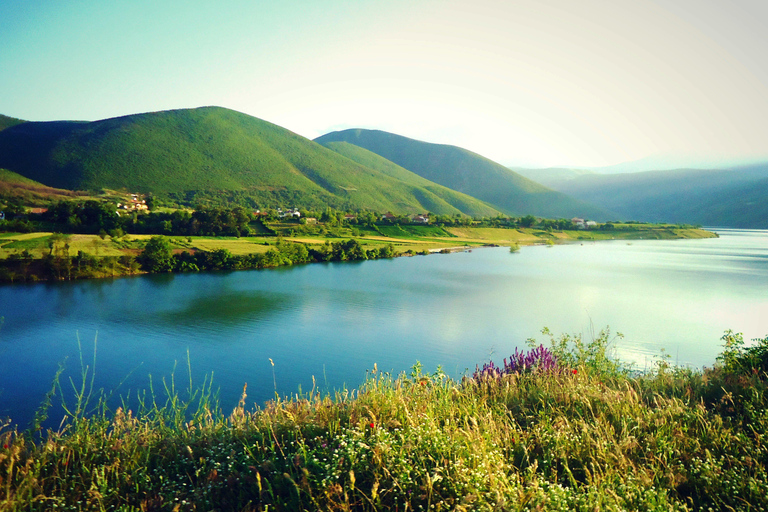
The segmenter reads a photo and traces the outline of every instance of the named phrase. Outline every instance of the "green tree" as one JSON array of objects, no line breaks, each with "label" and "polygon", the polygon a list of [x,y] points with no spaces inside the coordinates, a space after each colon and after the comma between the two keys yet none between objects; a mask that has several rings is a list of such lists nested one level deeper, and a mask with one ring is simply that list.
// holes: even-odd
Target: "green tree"
[{"label": "green tree", "polygon": [[140,256],[140,262],[143,269],[149,272],[167,272],[173,269],[173,262],[171,246],[167,238],[163,236],[153,236],[147,243]]}]

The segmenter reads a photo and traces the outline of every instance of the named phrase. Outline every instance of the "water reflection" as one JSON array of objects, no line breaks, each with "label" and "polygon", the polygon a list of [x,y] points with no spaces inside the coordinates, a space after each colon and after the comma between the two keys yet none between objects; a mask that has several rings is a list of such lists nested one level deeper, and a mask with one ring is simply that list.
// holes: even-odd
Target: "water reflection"
[{"label": "water reflection", "polygon": [[185,301],[180,301],[180,305],[173,309],[160,311],[154,318],[163,323],[172,325],[213,322],[220,324],[233,325],[262,320],[268,316],[280,313],[291,300],[291,296],[283,293],[261,292],[227,291],[189,298]]}]

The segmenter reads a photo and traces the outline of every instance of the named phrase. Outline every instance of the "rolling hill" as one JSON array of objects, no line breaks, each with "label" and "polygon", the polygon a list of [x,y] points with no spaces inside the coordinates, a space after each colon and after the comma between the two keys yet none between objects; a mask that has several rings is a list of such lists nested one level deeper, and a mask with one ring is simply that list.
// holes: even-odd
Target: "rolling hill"
[{"label": "rolling hill", "polygon": [[407,181],[362,165],[336,152],[271,123],[217,106],[132,115],[93,122],[27,122],[11,126],[0,132],[0,166],[48,186],[72,190],[117,189],[163,194],[196,191],[236,191],[261,206],[331,207],[409,213],[429,211],[442,214],[462,213],[473,216],[495,215],[497,211],[481,202],[421,183],[411,178]]},{"label": "rolling hill", "polygon": [[378,130],[351,129],[329,133],[314,140],[325,145],[334,142],[346,142],[366,149],[428,180],[479,199],[507,214],[516,215],[530,214],[548,217],[586,217],[597,220],[603,220],[611,216],[607,211],[548,188],[520,175],[501,165],[470,151],[454,146],[428,143]]},{"label": "rolling hill", "polygon": [[0,209],[7,207],[7,203],[18,202],[27,206],[43,206],[47,204],[51,201],[70,199],[81,196],[82,193],[67,190],[52,188],[8,170],[0,168]]},{"label": "rolling hill", "polygon": [[411,185],[420,187],[428,192],[421,194],[420,201],[424,204],[435,204],[433,208],[427,209],[436,213],[437,209],[442,209],[442,203],[447,203],[461,211],[472,211],[485,212],[482,216],[490,216],[498,214],[497,210],[479,200],[430,181],[412,172],[407,170],[380,156],[363,148],[344,142],[329,142],[324,145],[330,149],[364,166]]},{"label": "rolling hill", "polygon": [[6,116],[0,114],[0,131],[15,125],[23,123],[25,121],[14,118]]}]

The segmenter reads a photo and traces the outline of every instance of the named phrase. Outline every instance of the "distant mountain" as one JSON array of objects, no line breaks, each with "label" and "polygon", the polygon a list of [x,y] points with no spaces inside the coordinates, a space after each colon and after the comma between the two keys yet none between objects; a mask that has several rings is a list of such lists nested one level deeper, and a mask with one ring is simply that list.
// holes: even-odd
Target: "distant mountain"
[{"label": "distant mountain", "polygon": [[620,218],[660,222],[669,222],[749,228],[768,228],[768,163],[717,170],[685,169],[619,174],[586,174],[569,179],[549,181],[551,187],[574,197],[594,203],[617,213]]},{"label": "distant mountain", "polygon": [[547,187],[558,190],[557,185],[564,181],[575,179],[586,174],[592,174],[595,172],[587,169],[565,168],[551,168],[533,169],[517,167],[510,167],[511,170]]},{"label": "distant mountain", "polygon": [[696,199],[698,200],[671,206],[671,214],[674,218],[683,219],[694,219],[688,223],[700,224],[706,226],[728,227],[748,229],[768,229],[768,178],[748,183],[737,183],[721,190],[711,190]]},{"label": "distant mountain", "polygon": [[715,157],[705,158],[696,155],[676,154],[659,154],[632,161],[606,166],[589,168],[595,172],[601,174],[631,173],[651,171],[682,169],[719,170],[729,168],[755,165],[765,160],[758,158],[737,158]]},{"label": "distant mountain", "polygon": [[48,186],[76,190],[110,188],[162,194],[195,191],[227,191],[239,193],[261,206],[332,207],[410,213],[430,211],[443,214],[493,215],[496,211],[478,201],[447,199],[412,179],[407,181],[364,166],[336,152],[271,123],[224,108],[206,107],[201,108],[139,114],[93,122],[27,122],[11,126],[0,132],[0,166]]},{"label": "distant mountain", "polygon": [[428,180],[479,199],[507,214],[518,215],[530,214],[548,217],[566,217],[579,216],[599,220],[607,218],[611,215],[602,209],[547,188],[499,164],[470,151],[454,146],[428,143],[378,130],[351,129],[329,133],[314,140],[319,143],[346,142],[366,149]]}]

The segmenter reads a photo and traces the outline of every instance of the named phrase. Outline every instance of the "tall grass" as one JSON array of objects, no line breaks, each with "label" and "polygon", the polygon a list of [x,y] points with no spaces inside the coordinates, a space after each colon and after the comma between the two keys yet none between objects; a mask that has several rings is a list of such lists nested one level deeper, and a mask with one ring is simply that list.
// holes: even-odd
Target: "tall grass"
[{"label": "tall grass", "polygon": [[[509,371],[481,374],[455,382],[438,370],[429,374],[417,363],[409,374],[395,376],[373,369],[360,389],[321,395],[315,390],[286,399],[278,398],[262,407],[248,407],[245,387],[239,405],[229,413],[221,410],[208,382],[199,390],[178,390],[172,378],[157,395],[149,389],[135,412],[123,407],[110,411],[99,396],[94,409],[81,402],[93,399],[89,370],[83,373],[69,417],[60,429],[35,435],[5,426],[0,436],[0,510],[674,510],[763,510],[768,508],[767,376],[760,367],[759,350],[732,343],[725,361],[704,372],[673,367],[663,360],[650,372],[635,374],[610,357],[610,333],[602,332],[588,342],[577,336],[556,336],[532,358],[519,353]],[[556,364],[518,364],[543,358]],[[768,347],[768,337],[756,346]]]}]

